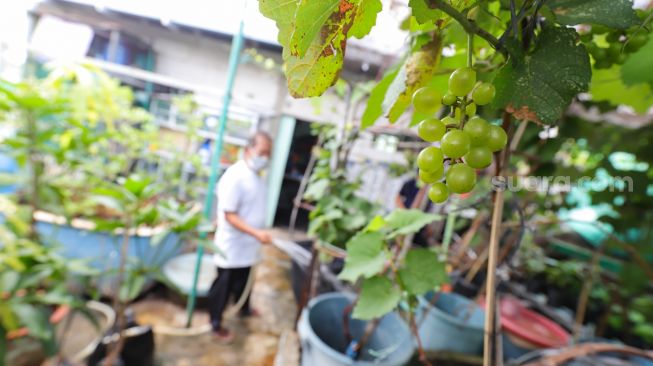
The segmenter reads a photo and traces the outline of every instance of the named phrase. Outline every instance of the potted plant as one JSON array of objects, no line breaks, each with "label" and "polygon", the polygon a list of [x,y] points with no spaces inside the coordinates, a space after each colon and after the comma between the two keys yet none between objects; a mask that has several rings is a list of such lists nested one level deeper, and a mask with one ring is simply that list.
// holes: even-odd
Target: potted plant
[{"label": "potted plant", "polygon": [[[69,260],[58,254],[55,246],[33,241],[29,232],[31,228],[28,223],[30,209],[17,205],[5,197],[0,196],[0,299],[0,313],[0,365],[23,366],[40,365],[48,357],[70,352],[67,356],[75,356],[85,349],[92,349],[113,322],[113,312],[107,307],[95,302],[87,302],[77,293],[71,291],[70,283],[98,273],[81,260]],[[68,335],[68,320],[73,317],[85,318],[92,326],[85,331],[80,329],[82,336],[75,349],[66,346]]]},{"label": "potted plant", "polygon": [[[415,314],[419,305],[418,298],[428,292],[433,291],[448,280],[443,261],[435,250],[423,248],[410,248],[409,237],[422,227],[442,217],[417,210],[397,210],[384,217],[377,216],[347,242],[345,265],[339,277],[356,285],[360,290],[357,299],[348,299],[342,295],[325,295],[315,298],[303,312],[298,328],[302,341],[311,343],[303,348],[307,365],[316,360],[321,360],[327,357],[337,364],[346,364],[354,359],[362,365],[366,362],[384,362],[388,365],[401,365],[408,361],[413,352],[411,332],[417,338],[421,357],[425,359]],[[328,332],[318,329],[318,325],[330,317],[341,319],[339,323],[327,322],[332,330]],[[406,323],[397,320],[396,310],[402,302],[406,306]],[[324,302],[335,302],[330,308],[318,304]],[[392,339],[391,344],[383,343],[382,339]],[[385,349],[386,353],[380,352],[379,347]],[[345,331],[351,326],[352,332]]]},{"label": "potted plant", "polygon": [[[179,197],[179,174],[182,164],[197,161],[190,158],[191,147],[172,155],[173,161],[163,161],[159,149],[149,142],[157,140],[157,129],[148,113],[132,106],[131,91],[98,70],[88,66],[72,65],[53,70],[46,80],[18,84],[0,83],[0,94],[5,97],[5,124],[13,129],[14,134],[2,142],[11,148],[11,153],[21,166],[23,174],[17,174],[21,182],[17,197],[31,206],[33,233],[55,238],[61,244],[65,255],[72,258],[94,257],[93,265],[112,274],[118,266],[117,254],[121,238],[111,232],[115,227],[117,213],[105,201],[97,199],[92,182],[114,182],[133,173],[152,177],[152,166],[169,163],[157,172],[157,201],[168,201],[172,207],[194,213],[184,201],[174,204],[170,201]],[[141,225],[135,233],[131,254],[139,254],[139,263],[144,269],[159,267],[179,251],[181,229],[175,231]],[[153,225],[165,226],[174,217],[158,216],[154,209],[149,214]],[[99,287],[104,295],[110,295],[109,279],[100,279]],[[195,191],[191,189],[186,201],[194,199]],[[195,173],[201,178],[203,173],[201,166]],[[191,131],[188,138],[190,143],[195,135]]]}]

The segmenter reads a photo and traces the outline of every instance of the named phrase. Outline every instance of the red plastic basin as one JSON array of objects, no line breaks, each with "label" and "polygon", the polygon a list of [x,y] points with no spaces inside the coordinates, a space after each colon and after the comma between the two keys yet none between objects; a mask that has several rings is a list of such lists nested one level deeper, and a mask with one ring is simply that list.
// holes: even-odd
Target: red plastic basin
[{"label": "red plastic basin", "polygon": [[536,346],[544,348],[555,348],[567,346],[569,342],[570,334],[557,324],[549,319],[527,308],[522,302],[515,298],[506,296],[501,298],[500,310],[501,316],[501,324],[504,331],[514,336],[522,339]]}]

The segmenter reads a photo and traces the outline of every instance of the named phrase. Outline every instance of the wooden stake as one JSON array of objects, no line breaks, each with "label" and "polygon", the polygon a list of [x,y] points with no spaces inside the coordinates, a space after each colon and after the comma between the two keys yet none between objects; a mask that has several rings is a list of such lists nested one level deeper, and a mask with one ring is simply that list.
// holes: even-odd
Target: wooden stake
[{"label": "wooden stake", "polygon": [[503,209],[504,199],[504,190],[501,188],[496,191],[493,210],[488,260],[487,277],[486,281],[487,285],[486,290],[485,324],[484,328],[485,332],[484,337],[484,366],[496,366],[496,353],[494,347],[495,345],[493,341],[496,337],[496,272],[498,252],[499,245],[498,241]]}]

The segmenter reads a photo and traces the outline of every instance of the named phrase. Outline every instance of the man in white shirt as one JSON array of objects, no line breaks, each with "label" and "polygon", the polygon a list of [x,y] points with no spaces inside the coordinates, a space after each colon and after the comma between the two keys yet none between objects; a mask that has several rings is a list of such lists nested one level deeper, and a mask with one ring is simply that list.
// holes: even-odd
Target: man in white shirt
[{"label": "man in white shirt", "polygon": [[[264,230],[265,224],[267,187],[260,173],[267,166],[271,153],[272,141],[269,135],[263,132],[257,132],[249,141],[244,153],[244,159],[240,160],[227,169],[220,179],[217,189],[217,209],[218,223],[215,238],[215,243],[222,253],[217,253],[212,257],[217,267],[218,276],[211,287],[208,295],[210,316],[214,334],[219,341],[228,342],[234,338],[233,333],[222,325],[222,316],[231,295],[238,301],[245,289],[251,267],[260,260],[260,245],[271,243],[271,235]],[[249,307],[249,295],[241,311],[241,316],[256,315],[255,311]]]}]

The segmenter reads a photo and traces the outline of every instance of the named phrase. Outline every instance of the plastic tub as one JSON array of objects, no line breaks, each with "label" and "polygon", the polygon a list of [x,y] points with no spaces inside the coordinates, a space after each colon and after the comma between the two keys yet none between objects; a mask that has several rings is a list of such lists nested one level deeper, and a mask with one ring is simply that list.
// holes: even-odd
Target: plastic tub
[{"label": "plastic tub", "polygon": [[[360,353],[359,359],[354,361],[344,354],[348,345],[344,336],[343,319],[343,314],[345,307],[352,303],[352,298],[341,293],[329,293],[318,296],[311,300],[303,311],[298,324],[298,332],[302,348],[302,366],[339,366],[344,365],[367,366],[396,366],[405,365],[413,355],[415,348],[410,330],[406,324],[397,313],[390,313],[383,317],[378,326]],[[354,339],[360,339],[368,322],[350,319],[349,326],[351,334]]]},{"label": "plastic tub", "polygon": [[519,357],[522,355],[539,348],[560,348],[568,345],[571,336],[562,327],[545,317],[529,309],[517,299],[513,297],[507,296],[501,299],[500,309],[501,315],[501,322],[504,334],[504,348],[503,346],[504,356],[509,359]]},{"label": "plastic tub", "polygon": [[[191,292],[195,266],[197,261],[197,253],[187,253],[172,258],[166,262],[163,268],[163,274],[168,281],[179,291],[186,296]],[[213,263],[211,254],[204,254],[202,258],[196,291],[196,295],[200,297],[207,296],[210,288],[217,275],[216,272],[216,267]]]},{"label": "plastic tub", "polygon": [[[424,349],[428,351],[449,351],[475,355],[481,353],[483,346],[484,324],[485,315],[480,306],[469,299],[454,293],[438,293],[436,294],[428,294],[420,298],[420,309],[417,315],[420,336]],[[434,306],[430,306],[433,296],[437,296]]]}]

